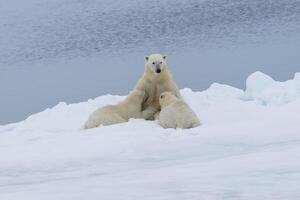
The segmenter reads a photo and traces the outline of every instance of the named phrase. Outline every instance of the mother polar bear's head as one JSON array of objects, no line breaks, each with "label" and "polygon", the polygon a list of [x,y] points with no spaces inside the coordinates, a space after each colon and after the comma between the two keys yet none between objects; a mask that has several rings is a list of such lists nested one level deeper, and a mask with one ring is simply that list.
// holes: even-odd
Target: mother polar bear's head
[{"label": "mother polar bear's head", "polygon": [[152,54],[148,56],[145,56],[145,67],[146,67],[151,70],[154,74],[159,74],[164,70],[167,68],[166,57],[166,55],[158,54]]}]

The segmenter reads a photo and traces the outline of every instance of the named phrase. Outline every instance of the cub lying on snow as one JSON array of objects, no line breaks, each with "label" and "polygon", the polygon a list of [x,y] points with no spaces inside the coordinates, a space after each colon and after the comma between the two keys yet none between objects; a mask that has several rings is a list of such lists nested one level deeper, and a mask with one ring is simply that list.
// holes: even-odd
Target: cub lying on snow
[{"label": "cub lying on snow", "polygon": [[161,108],[161,112],[160,112],[158,117],[159,121],[159,124],[164,128],[181,128],[183,129],[192,128],[196,127],[200,125],[200,122],[197,116],[187,104],[182,100],[181,100],[174,95],[170,92],[164,92],[160,95],[159,100],[159,101]]},{"label": "cub lying on snow", "polygon": [[111,125],[113,124],[126,122],[131,118],[141,118],[142,112],[141,113],[142,107],[142,103],[144,100],[145,96],[145,92],[140,90],[132,90],[124,100],[116,105],[108,105],[100,108],[93,112],[90,116],[85,124],[85,129],[94,128],[99,126],[100,125]]}]

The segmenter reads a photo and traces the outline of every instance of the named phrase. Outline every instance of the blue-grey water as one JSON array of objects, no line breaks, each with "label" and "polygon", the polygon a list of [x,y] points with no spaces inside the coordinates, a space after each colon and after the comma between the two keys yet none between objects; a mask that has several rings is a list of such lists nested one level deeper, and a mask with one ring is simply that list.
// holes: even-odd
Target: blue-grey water
[{"label": "blue-grey water", "polygon": [[169,66],[180,88],[187,87],[197,90],[203,90],[214,82],[229,84],[244,89],[246,77],[251,73],[260,70],[278,80],[291,79],[296,71],[300,71],[300,0],[164,0],[114,0],[33,0],[23,1],[17,0],[0,0],[0,125],[21,120],[33,113],[41,111],[62,101],[70,103],[82,101],[108,93],[124,95],[132,88],[143,71],[144,55],[159,52],[167,54]]}]

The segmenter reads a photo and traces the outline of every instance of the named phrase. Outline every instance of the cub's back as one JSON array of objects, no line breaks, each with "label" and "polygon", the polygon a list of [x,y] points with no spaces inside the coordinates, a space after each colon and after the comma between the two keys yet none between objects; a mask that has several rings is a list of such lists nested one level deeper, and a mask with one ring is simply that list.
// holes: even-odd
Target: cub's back
[{"label": "cub's back", "polygon": [[172,103],[161,110],[161,112],[159,116],[159,121],[161,125],[165,128],[192,128],[200,125],[199,119],[192,109],[184,102],[182,100],[178,100],[173,103]]}]

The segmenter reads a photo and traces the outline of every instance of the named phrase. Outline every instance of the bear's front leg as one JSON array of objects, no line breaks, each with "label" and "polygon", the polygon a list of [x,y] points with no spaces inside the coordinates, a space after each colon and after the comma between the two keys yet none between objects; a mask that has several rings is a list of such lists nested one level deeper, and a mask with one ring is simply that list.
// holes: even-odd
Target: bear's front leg
[{"label": "bear's front leg", "polygon": [[150,106],[148,107],[144,110],[142,112],[142,118],[146,119],[147,120],[154,120],[155,118],[155,114],[159,112],[159,108],[158,108],[155,106]]},{"label": "bear's front leg", "polygon": [[159,118],[160,111],[157,111],[154,115],[154,120],[158,120]]}]

